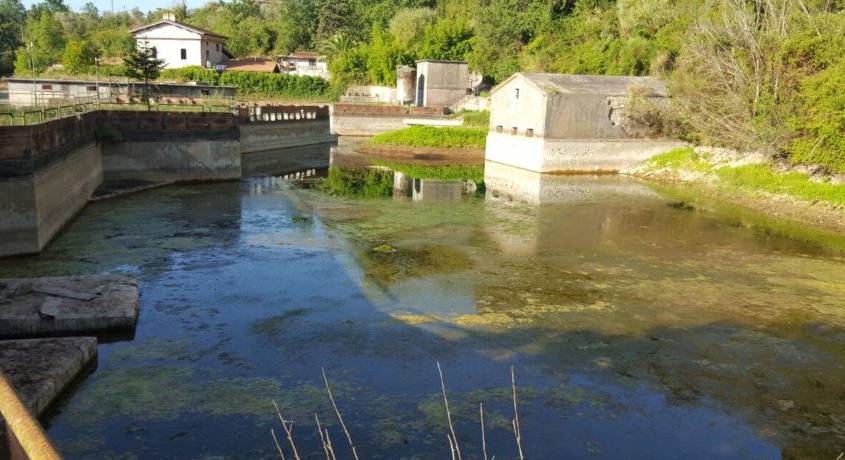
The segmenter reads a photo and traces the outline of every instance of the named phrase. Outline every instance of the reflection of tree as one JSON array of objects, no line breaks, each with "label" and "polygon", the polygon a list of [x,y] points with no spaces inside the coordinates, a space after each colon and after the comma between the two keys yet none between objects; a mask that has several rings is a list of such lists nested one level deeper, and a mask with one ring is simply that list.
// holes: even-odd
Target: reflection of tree
[{"label": "reflection of tree", "polygon": [[371,168],[347,168],[331,167],[326,180],[323,184],[323,190],[337,196],[364,198],[372,198],[391,197],[393,188],[393,172]]},{"label": "reflection of tree", "polygon": [[462,251],[454,247],[441,245],[435,245],[419,248],[395,248],[384,246],[360,252],[360,259],[366,275],[384,284],[392,284],[411,278],[454,273],[472,268],[473,263],[469,256]]}]

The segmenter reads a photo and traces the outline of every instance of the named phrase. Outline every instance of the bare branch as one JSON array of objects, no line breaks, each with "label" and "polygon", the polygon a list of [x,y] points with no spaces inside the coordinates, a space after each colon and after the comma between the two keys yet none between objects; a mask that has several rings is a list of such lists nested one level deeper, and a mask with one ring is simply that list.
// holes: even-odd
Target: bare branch
[{"label": "bare branch", "polygon": [[358,454],[353,442],[350,434],[342,418],[342,416],[333,397],[330,385],[329,384],[326,373],[325,368],[322,368],[322,372],[326,388],[328,395],[338,419],[342,429],[345,434],[355,460],[359,460]]},{"label": "bare branch", "polygon": [[332,460],[332,459],[322,428],[322,427],[318,416],[316,412],[314,415],[316,423],[320,437],[323,448],[326,455],[326,460]]},{"label": "bare branch", "polygon": [[272,402],[275,409],[278,417],[280,421],[287,436],[287,439],[291,447],[293,455],[294,460],[301,460],[294,442],[292,432],[293,422],[289,423],[285,421],[277,404],[274,399]]},{"label": "bare branch", "polygon": [[512,423],[520,460],[524,460],[523,450],[521,444],[521,431],[518,412],[517,405],[517,396],[515,378],[515,371],[513,366],[511,366],[512,388],[514,415]]},{"label": "bare branch", "polygon": [[482,442],[483,458],[484,460],[488,460],[488,455],[487,451],[486,438],[485,428],[484,417],[483,403],[480,403],[479,406],[480,419],[481,431]]},{"label": "bare branch", "polygon": [[449,427],[451,434],[451,438],[454,442],[454,449],[457,456],[457,460],[461,460],[461,455],[458,444],[457,438],[452,421],[450,410],[448,402],[447,393],[446,389],[445,382],[439,360],[436,363],[440,379],[445,408]]},{"label": "bare branch", "polygon": [[280,444],[278,440],[274,430],[273,431],[272,427],[270,431],[279,454],[281,460],[286,460],[286,458],[283,452],[282,446]]}]

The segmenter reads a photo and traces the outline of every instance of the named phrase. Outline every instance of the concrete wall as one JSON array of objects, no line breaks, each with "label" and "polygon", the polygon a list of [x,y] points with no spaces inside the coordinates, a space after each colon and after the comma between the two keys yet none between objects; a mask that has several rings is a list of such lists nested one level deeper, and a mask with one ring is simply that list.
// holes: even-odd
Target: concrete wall
[{"label": "concrete wall", "polygon": [[407,127],[406,120],[410,119],[419,120],[427,119],[434,120],[448,120],[442,107],[433,108],[419,107],[410,107],[395,105],[351,104],[334,104],[331,108],[331,133],[343,136],[371,136],[390,131]]},{"label": "concrete wall", "polygon": [[542,137],[546,135],[546,128],[547,98],[545,93],[528,84],[520,74],[498,89],[491,94],[491,120],[490,127],[491,133],[501,127],[502,132],[511,132],[515,127],[518,133],[525,134],[529,129],[533,131],[535,137]]},{"label": "concrete wall", "polygon": [[485,156],[486,160],[541,173],[552,172],[617,172],[632,167],[653,156],[687,144],[671,140],[611,140],[593,139],[579,140],[536,138],[491,132],[488,136]]},{"label": "concrete wall", "polygon": [[469,85],[469,73],[467,63],[461,62],[433,61],[418,61],[417,66],[417,86],[422,80],[424,89],[422,102],[419,98],[419,92],[415,98],[416,104],[427,107],[448,106],[466,96]]},{"label": "concrete wall", "polygon": [[624,139],[628,137],[621,124],[616,124],[612,118],[610,99],[603,95],[577,94],[559,94],[548,97],[548,106],[546,110],[547,118],[544,137],[568,139]]},{"label": "concrete wall", "polygon": [[282,122],[241,124],[240,129],[240,145],[241,153],[248,153],[337,141],[336,136],[330,133],[330,120],[305,120],[288,123]]},{"label": "concrete wall", "polygon": [[[117,98],[125,102],[130,94],[140,94],[143,90],[143,84],[135,83],[118,82],[50,79],[32,79],[17,78],[8,80],[10,104],[18,106],[27,106],[44,105],[51,102],[66,101],[73,102],[79,99],[90,99],[97,98],[110,100]],[[168,99],[189,98],[193,99],[214,98],[233,98],[235,94],[235,87],[177,84],[150,84],[150,94],[164,102]]]},{"label": "concrete wall", "polygon": [[396,103],[398,98],[397,93],[397,88],[382,86],[369,85],[367,86],[350,86],[341,98],[342,103],[343,102],[385,103],[384,104]]},{"label": "concrete wall", "polygon": [[94,189],[102,182],[102,166],[99,147],[95,140],[95,114],[86,115],[55,120],[37,125],[0,127],[0,226],[0,256],[39,252],[62,227],[85,205]]},{"label": "concrete wall", "polygon": [[223,180],[239,179],[241,175],[241,161],[240,143],[233,139],[195,139],[182,141],[146,141],[136,142],[130,141],[109,145],[103,148],[103,168],[105,177],[110,181],[121,180],[141,180],[159,182],[169,182]]}]

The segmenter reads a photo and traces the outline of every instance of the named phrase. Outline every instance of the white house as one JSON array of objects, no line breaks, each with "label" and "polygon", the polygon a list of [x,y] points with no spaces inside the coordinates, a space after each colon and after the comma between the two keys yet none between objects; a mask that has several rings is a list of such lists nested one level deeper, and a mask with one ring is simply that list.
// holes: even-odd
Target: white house
[{"label": "white house", "polygon": [[615,172],[631,167],[652,156],[685,144],[664,137],[632,114],[628,104],[636,100],[657,108],[667,105],[669,101],[666,86],[662,81],[649,77],[638,77],[516,73],[491,91],[491,119],[485,154],[487,160],[536,172]]},{"label": "white house", "polygon": [[330,75],[325,57],[313,52],[295,52],[288,55],[282,56],[278,56],[278,60],[281,72],[294,75],[318,77],[328,79]]},{"label": "white house", "polygon": [[222,61],[232,57],[225,48],[227,37],[193,26],[177,22],[173,14],[166,14],[163,20],[130,30],[139,48],[155,48],[157,57],[165,60],[165,68],[178,68],[188,66],[200,66],[213,68]]}]

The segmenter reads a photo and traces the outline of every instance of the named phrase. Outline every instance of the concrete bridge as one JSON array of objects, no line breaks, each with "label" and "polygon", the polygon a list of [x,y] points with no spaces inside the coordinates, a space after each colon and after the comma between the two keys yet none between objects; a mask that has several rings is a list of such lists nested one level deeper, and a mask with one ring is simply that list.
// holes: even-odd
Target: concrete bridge
[{"label": "concrete bridge", "polygon": [[335,141],[337,137],[331,133],[328,107],[312,106],[248,106],[229,113],[120,111],[95,111],[27,126],[0,126],[0,257],[38,253],[87,203],[95,190],[105,181],[139,181],[172,183],[198,181],[237,180],[242,176],[241,156],[269,151]]}]

